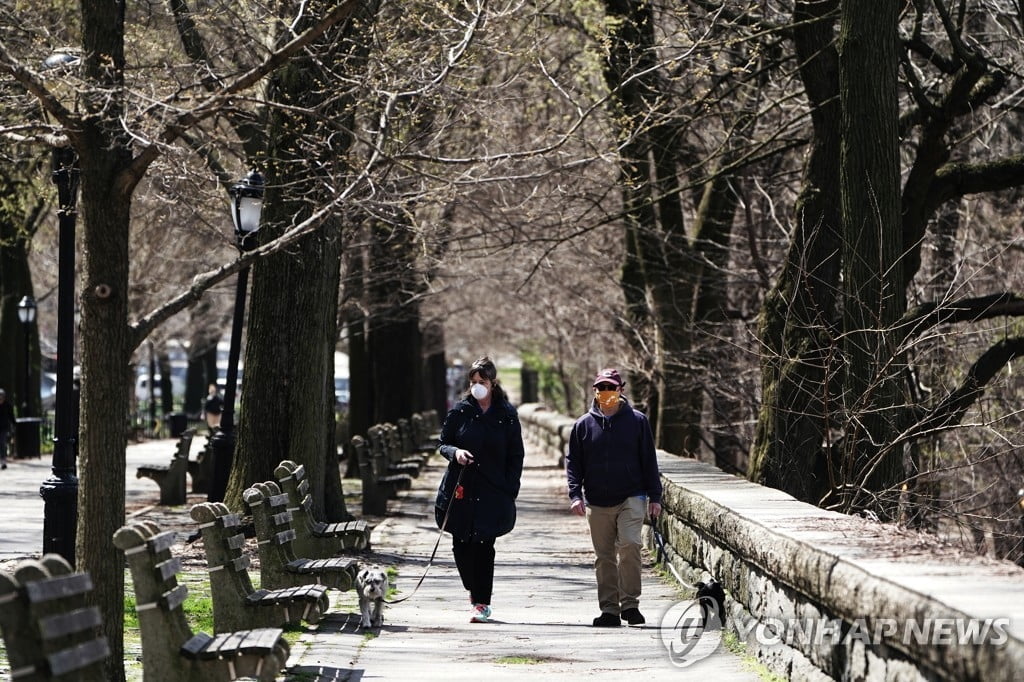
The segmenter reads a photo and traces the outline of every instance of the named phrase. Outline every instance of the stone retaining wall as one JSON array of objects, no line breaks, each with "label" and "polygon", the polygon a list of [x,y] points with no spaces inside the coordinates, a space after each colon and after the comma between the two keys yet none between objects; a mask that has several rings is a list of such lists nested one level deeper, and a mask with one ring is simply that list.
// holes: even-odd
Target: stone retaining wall
[{"label": "stone retaining wall", "polygon": [[[726,628],[746,642],[748,650],[772,670],[793,680],[1024,680],[1024,571],[1013,564],[965,554],[929,535],[820,509],[785,494],[725,473],[711,465],[659,451],[659,462],[665,487],[663,516],[657,524],[670,562],[681,579],[690,585],[711,575],[722,583],[728,596]],[[525,437],[563,457],[573,419],[530,403],[519,408]]]}]

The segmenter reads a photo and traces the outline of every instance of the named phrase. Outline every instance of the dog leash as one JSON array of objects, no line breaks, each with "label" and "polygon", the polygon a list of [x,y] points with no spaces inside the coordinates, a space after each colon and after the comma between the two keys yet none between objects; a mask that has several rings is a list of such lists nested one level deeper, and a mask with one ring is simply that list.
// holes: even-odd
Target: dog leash
[{"label": "dog leash", "polygon": [[451,498],[448,503],[438,536],[423,572],[413,589],[409,594],[394,600],[383,600],[385,604],[394,605],[406,601],[414,595],[423,582],[433,563],[446,527],[453,502],[456,498],[454,492],[461,484],[463,474],[466,470],[467,466],[462,466],[459,473]]},{"label": "dog leash", "polygon": [[656,563],[662,564],[669,569],[676,581],[686,588],[696,590],[696,586],[690,584],[682,578],[674,566],[668,558],[663,539],[657,528],[656,522],[652,519],[645,519],[645,523],[650,525],[655,542],[658,550],[656,558]]}]

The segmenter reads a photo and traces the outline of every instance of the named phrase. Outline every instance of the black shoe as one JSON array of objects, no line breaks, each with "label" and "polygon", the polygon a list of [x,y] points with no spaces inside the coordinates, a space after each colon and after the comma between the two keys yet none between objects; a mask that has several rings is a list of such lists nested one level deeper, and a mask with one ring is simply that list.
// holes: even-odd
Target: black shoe
[{"label": "black shoe", "polygon": [[7,464],[5,460],[1,465],[0,463],[0,469],[6,470],[7,468]]},{"label": "black shoe", "polygon": [[626,621],[630,625],[641,625],[646,622],[644,616],[636,607],[623,610],[620,615],[621,619]]},{"label": "black shoe", "polygon": [[619,616],[609,613],[602,613],[601,615],[593,620],[593,627],[618,627],[621,625]]}]

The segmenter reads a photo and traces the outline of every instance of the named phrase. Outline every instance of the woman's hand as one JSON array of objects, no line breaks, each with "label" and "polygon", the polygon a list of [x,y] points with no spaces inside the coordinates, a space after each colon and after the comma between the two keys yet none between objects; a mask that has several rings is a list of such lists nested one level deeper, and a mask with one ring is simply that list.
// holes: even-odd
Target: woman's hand
[{"label": "woman's hand", "polygon": [[466,466],[473,463],[474,459],[472,453],[466,450],[462,449],[458,449],[455,453],[455,461],[461,465]]}]

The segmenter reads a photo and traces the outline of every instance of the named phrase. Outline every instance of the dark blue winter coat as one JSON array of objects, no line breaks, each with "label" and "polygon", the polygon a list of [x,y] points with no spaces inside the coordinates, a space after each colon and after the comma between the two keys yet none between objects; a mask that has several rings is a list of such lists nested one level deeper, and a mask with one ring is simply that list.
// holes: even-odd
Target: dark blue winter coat
[{"label": "dark blue winter coat", "polygon": [[623,396],[620,409],[610,417],[606,417],[596,405],[576,421],[571,431],[566,460],[569,499],[585,499],[587,504],[602,507],[617,506],[630,497],[640,495],[648,497],[650,502],[661,503],[662,488],[651,427],[645,414],[634,409]]},{"label": "dark blue winter coat", "polygon": [[[466,397],[449,410],[442,427],[438,450],[450,463],[440,485],[435,504],[435,518],[437,525],[463,541],[494,539],[511,531],[516,521],[515,501],[519,492],[524,456],[521,428],[516,409],[507,401],[493,402],[485,414],[473,397]],[[475,461],[464,468],[454,460],[457,448],[471,452]],[[442,525],[450,502],[451,506],[446,524]],[[462,486],[461,494],[456,494],[456,483]]]}]

